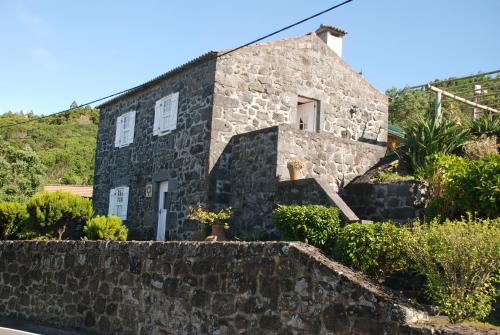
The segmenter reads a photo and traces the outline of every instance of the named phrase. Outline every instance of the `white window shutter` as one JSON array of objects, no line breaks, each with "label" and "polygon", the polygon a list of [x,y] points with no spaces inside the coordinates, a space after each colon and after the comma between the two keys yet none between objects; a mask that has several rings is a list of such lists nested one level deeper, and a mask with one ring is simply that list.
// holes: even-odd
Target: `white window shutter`
[{"label": "white window shutter", "polygon": [[168,130],[175,130],[177,126],[178,105],[178,103],[179,93],[177,92],[172,94],[170,98],[171,99],[170,108],[171,106],[169,113],[170,111],[169,125],[167,126]]},{"label": "white window shutter", "polygon": [[128,202],[129,192],[129,187],[123,187],[123,209],[121,218],[122,220],[126,220],[127,218]]},{"label": "white window shutter", "polygon": [[116,123],[115,140],[115,147],[119,147],[121,144],[121,136],[123,127],[122,122],[123,124],[123,117],[121,116],[120,115],[117,119]]},{"label": "white window shutter", "polygon": [[159,135],[160,131],[160,118],[163,111],[163,100],[161,99],[159,100],[157,100],[155,106],[154,122],[153,129],[153,135]]},{"label": "white window shutter", "polygon": [[115,209],[116,195],[116,189],[112,188],[110,191],[109,200],[108,216],[111,215],[115,215],[116,207]]},{"label": "white window shutter", "polygon": [[128,144],[133,143],[134,138],[135,122],[136,115],[136,111],[133,111],[129,112],[129,123],[130,127],[129,136],[127,140],[126,138],[126,143]]}]

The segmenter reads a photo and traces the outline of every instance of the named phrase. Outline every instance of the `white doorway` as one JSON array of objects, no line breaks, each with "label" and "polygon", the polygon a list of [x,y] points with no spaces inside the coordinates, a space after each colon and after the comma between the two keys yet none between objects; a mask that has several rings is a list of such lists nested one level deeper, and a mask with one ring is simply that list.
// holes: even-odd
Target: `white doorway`
[{"label": "white doorway", "polygon": [[157,232],[156,241],[164,241],[165,239],[166,226],[167,222],[168,206],[168,182],[164,181],[159,184],[158,203],[159,207],[158,208],[158,219]]},{"label": "white doorway", "polygon": [[297,123],[296,125],[298,129],[312,132],[316,132],[317,128],[317,124],[318,116],[317,118],[318,110],[318,104],[316,100],[306,98],[298,96],[297,115]]}]

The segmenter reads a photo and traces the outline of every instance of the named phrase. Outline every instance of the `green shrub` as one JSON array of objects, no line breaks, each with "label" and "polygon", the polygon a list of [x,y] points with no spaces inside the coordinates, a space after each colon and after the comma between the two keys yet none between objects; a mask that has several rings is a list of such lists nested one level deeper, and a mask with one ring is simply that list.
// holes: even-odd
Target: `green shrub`
[{"label": "green shrub", "polygon": [[500,204],[500,155],[491,156],[478,160],[473,160],[453,155],[437,155],[429,158],[424,178],[428,181],[429,188],[426,214],[431,217],[452,218],[458,218],[468,212],[472,212],[481,217],[494,217],[498,216]]},{"label": "green shrub", "polygon": [[23,225],[28,218],[28,214],[25,205],[17,202],[0,202],[0,239],[16,238],[17,233],[22,229]]},{"label": "green shrub", "polygon": [[471,132],[476,135],[479,135],[483,133],[490,132],[500,131],[500,115],[492,113],[485,113],[483,116],[471,122],[470,127]]},{"label": "green shrub", "polygon": [[27,208],[29,215],[29,228],[35,236],[62,239],[64,234],[70,225],[77,224],[82,224],[92,217],[93,213],[92,205],[90,200],[81,197],[68,192],[58,191],[54,192],[43,192],[36,194],[28,201]]},{"label": "green shrub", "polygon": [[341,228],[340,215],[340,211],[338,208],[315,205],[293,205],[287,206],[283,205],[279,205],[273,212],[273,219],[276,225],[283,235],[286,240],[304,241],[323,250],[330,245],[335,236]]},{"label": "green shrub", "polygon": [[416,225],[413,229],[412,238],[407,245],[408,255],[415,269],[426,277],[426,293],[436,306],[439,311],[448,315],[451,322],[459,322],[467,319],[476,320],[482,320],[490,313],[495,296],[495,290],[494,285],[498,278],[500,263],[500,217],[493,220],[472,220],[470,215],[468,218],[457,221],[445,221],[442,225],[438,221],[434,221],[428,225]]},{"label": "green shrub", "polygon": [[466,143],[469,137],[468,130],[460,127],[450,121],[444,121],[438,125],[432,120],[419,120],[414,122],[405,129],[406,134],[405,141],[407,148],[403,154],[408,164],[411,171],[418,174],[425,166],[427,156],[439,153],[452,153]]},{"label": "green shrub", "polygon": [[84,227],[84,232],[88,240],[104,240],[123,241],[127,241],[128,231],[127,227],[123,224],[121,219],[117,216],[96,216],[87,222]]},{"label": "green shrub", "polygon": [[207,211],[203,206],[199,205],[197,206],[189,208],[188,218],[197,221],[201,224],[209,226],[220,224],[220,225],[224,225],[227,230],[229,227],[228,223],[231,218],[233,211],[231,207],[226,208],[222,209],[216,212]]},{"label": "green shrub", "polygon": [[334,257],[340,261],[346,264],[376,277],[380,277],[385,276],[397,271],[401,271],[407,269],[407,259],[405,251],[405,244],[408,242],[410,233],[407,229],[397,227],[391,223],[355,224],[346,225],[338,234],[334,250]]}]

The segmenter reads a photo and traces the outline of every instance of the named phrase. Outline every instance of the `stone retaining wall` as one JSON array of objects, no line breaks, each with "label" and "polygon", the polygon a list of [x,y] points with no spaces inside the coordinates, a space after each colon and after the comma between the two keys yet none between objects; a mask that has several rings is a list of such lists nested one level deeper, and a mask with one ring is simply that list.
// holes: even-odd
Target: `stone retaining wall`
[{"label": "stone retaining wall", "polygon": [[337,334],[401,334],[405,323],[422,318],[423,314],[401,304],[362,277],[343,266],[325,258],[316,249],[301,243],[270,242],[266,243],[148,242],[89,242],[82,241],[52,242],[20,241],[16,242],[0,242],[0,318],[30,319],[45,324],[101,334]]},{"label": "stone retaining wall", "polygon": [[342,197],[347,204],[357,214],[360,219],[377,221],[390,220],[401,223],[405,223],[416,218],[420,218],[423,214],[423,208],[421,202],[422,195],[419,190],[418,183],[414,181],[406,181],[402,182],[377,184],[367,183],[350,183],[342,192]]}]

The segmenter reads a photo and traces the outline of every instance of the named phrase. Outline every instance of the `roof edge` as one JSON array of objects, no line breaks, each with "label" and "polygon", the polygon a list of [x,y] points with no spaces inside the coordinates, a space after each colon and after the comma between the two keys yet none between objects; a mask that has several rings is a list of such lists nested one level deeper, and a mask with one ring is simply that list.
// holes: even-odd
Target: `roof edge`
[{"label": "roof edge", "polygon": [[144,89],[152,86],[156,84],[162,80],[170,77],[181,72],[203,63],[212,59],[216,59],[219,52],[212,50],[201,55],[162,74],[144,83],[134,87],[125,92],[114,97],[109,100],[100,104],[95,108],[102,108],[107,106],[123,98],[128,97]]}]

